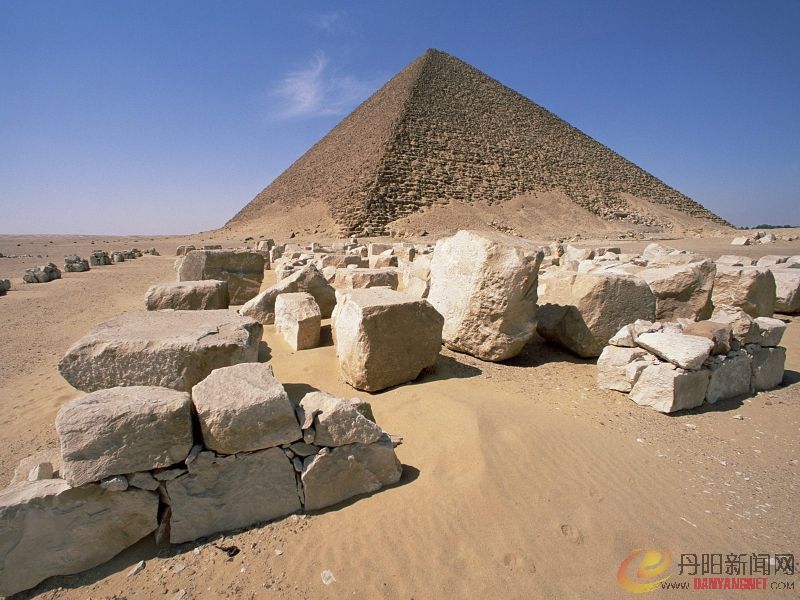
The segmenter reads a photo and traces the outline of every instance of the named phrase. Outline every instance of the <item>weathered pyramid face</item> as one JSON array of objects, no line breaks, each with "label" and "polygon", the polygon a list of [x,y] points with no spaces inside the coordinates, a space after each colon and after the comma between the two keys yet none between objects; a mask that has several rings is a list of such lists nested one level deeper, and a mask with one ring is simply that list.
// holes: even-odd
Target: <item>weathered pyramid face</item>
[{"label": "weathered pyramid face", "polygon": [[514,198],[554,192],[604,220],[669,227],[668,223],[641,209],[641,203],[662,206],[708,223],[726,224],[723,220],[538,105],[463,62],[443,52],[430,49],[382,87],[257,196],[228,223],[230,227],[269,221],[269,215],[283,209],[316,204],[327,209],[342,234],[385,234],[391,223],[429,207],[455,203],[501,206]]}]

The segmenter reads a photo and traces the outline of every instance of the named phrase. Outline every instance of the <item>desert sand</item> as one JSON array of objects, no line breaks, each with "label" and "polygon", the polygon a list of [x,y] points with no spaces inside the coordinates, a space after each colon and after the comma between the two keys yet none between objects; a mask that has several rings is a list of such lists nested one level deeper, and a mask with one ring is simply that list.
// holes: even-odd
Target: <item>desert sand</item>
[{"label": "desert sand", "polygon": [[[293,397],[315,388],[346,397],[368,396],[381,427],[405,439],[397,451],[405,471],[400,484],[311,515],[291,517],[242,532],[172,547],[157,547],[150,537],[101,566],[78,575],[49,579],[20,598],[178,598],[184,589],[188,598],[542,598],[625,597],[615,578],[618,565],[634,548],[667,548],[677,562],[681,553],[800,552],[800,520],[797,514],[800,433],[800,318],[781,317],[789,323],[782,345],[788,348],[784,385],[776,390],[668,416],[635,405],[623,394],[596,389],[594,361],[579,360],[534,338],[521,355],[503,364],[491,364],[443,349],[435,374],[375,395],[357,393],[339,380],[329,326],[323,329],[323,347],[293,353],[270,325],[264,335],[275,374]],[[62,404],[82,394],[63,381],[55,366],[69,345],[96,324],[123,312],[143,309],[143,293],[154,283],[174,280],[174,249],[178,243],[244,243],[207,234],[187,237],[0,236],[0,253],[33,255],[25,258],[0,258],[0,276],[12,279],[12,289],[0,302],[3,330],[0,352],[0,483],[7,485],[20,458],[58,447],[52,419]],[[163,254],[65,275],[61,280],[35,286],[20,282],[24,268],[52,260],[60,265],[65,254],[154,246]],[[800,254],[800,241],[734,248],[728,238],[671,240],[668,244],[708,254]],[[147,563],[142,573],[128,577],[129,568],[142,559]],[[232,559],[216,547],[233,545],[242,550]],[[645,242],[613,242],[626,248],[641,249]],[[336,580],[325,586],[321,571],[330,569]],[[769,597],[796,597],[797,591],[771,592]],[[268,272],[264,288],[274,282],[274,273]],[[697,596],[673,591],[669,597]]]}]

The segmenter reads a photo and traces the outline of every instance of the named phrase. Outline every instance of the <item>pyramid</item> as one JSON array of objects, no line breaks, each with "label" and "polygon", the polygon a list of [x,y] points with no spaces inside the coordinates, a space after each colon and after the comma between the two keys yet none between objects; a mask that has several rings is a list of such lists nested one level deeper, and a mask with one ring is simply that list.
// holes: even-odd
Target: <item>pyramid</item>
[{"label": "pyramid", "polygon": [[729,226],[723,219],[523,96],[453,56],[432,48],[412,62],[357,108],[261,192],[226,224],[226,228],[245,229],[268,226],[271,219],[297,208],[310,207],[306,214],[324,212],[341,235],[386,235],[392,232],[392,223],[420,215],[441,206],[466,206],[478,203],[501,210],[509,200],[545,194],[555,210],[574,211],[605,221],[624,225],[671,229],[674,214],[698,225]]}]

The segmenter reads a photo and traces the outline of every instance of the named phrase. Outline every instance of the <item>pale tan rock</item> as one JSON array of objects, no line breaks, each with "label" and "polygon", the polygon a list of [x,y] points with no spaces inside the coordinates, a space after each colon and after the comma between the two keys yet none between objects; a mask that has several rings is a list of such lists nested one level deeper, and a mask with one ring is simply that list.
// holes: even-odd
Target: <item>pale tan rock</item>
[{"label": "pale tan rock", "polygon": [[[605,347],[597,362],[597,383],[600,388],[614,390],[622,392],[630,392],[642,370],[650,363],[644,359],[648,354],[645,350],[638,348],[627,348],[610,345]],[[637,362],[641,364],[639,369],[628,369],[629,365]]]},{"label": "pale tan rock", "polygon": [[753,317],[748,314],[739,308],[723,306],[716,306],[710,320],[717,323],[726,324],[731,326],[732,339],[740,346],[750,343],[759,343],[761,338],[759,328]]},{"label": "pale tan rock", "polygon": [[708,366],[710,373],[710,380],[706,395],[706,401],[711,404],[738,396],[749,394],[751,386],[751,359],[745,352],[741,351],[730,356],[715,356]]},{"label": "pale tan rock", "polygon": [[538,271],[544,252],[524,240],[499,234],[462,230],[455,235],[438,241],[431,264],[431,282],[428,300],[444,317],[443,342],[452,350],[469,354],[486,361],[500,361],[516,356],[535,333]]},{"label": "pale tan rock", "polygon": [[337,269],[333,284],[333,287],[337,289],[355,289],[379,287],[387,287],[397,291],[399,283],[398,270],[393,268],[369,269],[348,269]]},{"label": "pale tan rock", "polygon": [[114,475],[118,475],[168,466],[183,461],[193,446],[190,397],[187,393],[160,387],[131,386],[99,390],[65,404],[56,416],[56,424],[63,460],[61,476],[73,486],[78,486]]},{"label": "pale tan rock", "polygon": [[725,255],[718,257],[715,262],[719,264],[731,266],[751,266],[755,264],[755,260],[749,257],[742,256],[736,255]]},{"label": "pale tan rock", "polygon": [[147,310],[204,310],[227,309],[229,305],[228,287],[227,282],[209,279],[198,281],[185,281],[174,283],[159,284],[149,288],[145,295],[145,306]]},{"label": "pale tan rock", "polygon": [[178,281],[193,281],[207,279],[227,281],[229,298],[232,305],[239,305],[243,304],[258,294],[263,278],[265,266],[265,258],[262,253],[252,250],[194,250],[188,251],[178,270]]},{"label": "pale tan rock", "polygon": [[645,280],[650,287],[656,299],[656,318],[660,320],[669,320],[679,318],[689,318],[695,320],[707,319],[712,313],[711,295],[715,279],[716,267],[713,261],[703,260],[682,265],[650,268],[639,271],[638,276]]},{"label": "pale tan rock", "polygon": [[94,484],[72,489],[63,479],[48,479],[34,482],[20,482],[0,491],[0,596],[7,596],[33,587],[48,577],[77,573],[103,563],[155,530],[157,526],[158,495],[142,490],[130,490],[123,492],[109,492]]},{"label": "pale tan rock", "polygon": [[336,304],[335,291],[325,278],[313,264],[308,264],[277,283],[247,302],[239,311],[241,315],[254,318],[263,324],[273,324],[275,319],[275,301],[280,294],[289,293],[306,292],[313,296],[320,309],[322,318],[330,317]]},{"label": "pale tan rock", "polygon": [[313,427],[315,431],[314,444],[318,446],[332,447],[355,443],[369,444],[378,441],[383,434],[382,429],[375,423],[369,402],[356,398],[348,399],[339,398],[331,394],[317,391],[306,394],[300,402],[298,409],[298,416],[304,429]]},{"label": "pale tan rock", "polygon": [[756,392],[769,390],[778,386],[782,383],[784,372],[786,353],[786,349],[782,347],[764,348],[753,345],[748,345],[747,350],[751,357],[752,376],[751,387]]},{"label": "pale tan rock", "polygon": [[737,267],[718,265],[712,296],[714,306],[722,305],[740,308],[754,317],[764,316],[771,317],[775,309],[776,295],[776,285],[774,276],[769,269],[754,267]]},{"label": "pale tan rock", "polygon": [[398,482],[402,473],[402,466],[397,458],[390,437],[384,434],[379,441],[369,444],[351,444],[337,447],[306,459],[302,474],[306,510],[317,510],[337,503],[356,495],[375,492],[382,487]]},{"label": "pale tan rock", "polygon": [[[796,314],[800,313],[800,268],[773,268],[771,271],[775,279],[776,287],[776,295],[775,312],[786,314]],[[791,263],[794,265],[800,265],[800,263]]]},{"label": "pale tan rock", "polygon": [[84,391],[92,391],[119,386],[145,385],[160,386],[186,391],[209,374],[213,369],[240,363],[257,361],[263,327],[256,321],[225,310],[201,311],[147,311],[128,313],[98,325],[69,348],[59,364],[59,371],[72,386]]},{"label": "pale tan rock", "polygon": [[31,471],[41,464],[48,463],[52,466],[53,473],[53,477],[60,473],[62,466],[62,461],[60,451],[57,447],[37,452],[20,460],[14,471],[12,479],[9,485],[21,482],[27,481]]},{"label": "pale tan rock", "polygon": [[301,439],[302,435],[291,403],[283,387],[274,376],[271,366],[259,363],[248,363],[217,369],[192,388],[192,399],[200,425],[205,447],[223,454],[232,454],[245,451],[252,451],[290,443]]},{"label": "pale tan rock", "polygon": [[373,256],[369,258],[368,263],[370,269],[377,269],[394,268],[398,267],[398,257],[393,255],[381,255],[377,256]]},{"label": "pale tan rock", "polygon": [[782,320],[766,317],[759,317],[755,319],[755,323],[758,327],[760,335],[759,344],[764,347],[774,347],[779,345],[787,326]]},{"label": "pale tan rock", "polygon": [[630,393],[630,398],[639,405],[648,406],[663,413],[669,413],[702,405],[708,387],[710,375],[709,370],[687,371],[668,363],[654,364],[644,369]]},{"label": "pale tan rock", "polygon": [[705,337],[663,332],[656,333],[645,333],[637,336],[637,345],[664,360],[684,369],[694,370],[702,368],[703,362],[709,357],[715,343]]},{"label": "pale tan rock", "polygon": [[369,391],[376,391],[416,379],[423,371],[435,368],[441,347],[443,318],[426,300],[419,299],[385,288],[350,289],[342,294],[333,315],[332,330],[341,374],[346,382],[357,389]]},{"label": "pale tan rock", "polygon": [[275,325],[277,330],[282,336],[294,351],[318,347],[320,341],[321,321],[321,312],[313,296],[304,292],[277,295],[275,306]]},{"label": "pale tan rock", "polygon": [[688,323],[683,328],[683,333],[687,335],[704,337],[712,341],[714,345],[711,353],[716,355],[725,354],[731,351],[733,345],[733,338],[732,325],[729,323],[722,323],[708,320]]},{"label": "pale tan rock", "polygon": [[603,273],[590,273],[582,274],[559,272],[541,278],[539,288],[540,304],[537,311],[538,324],[537,329],[540,335],[549,341],[561,345],[581,357],[599,356],[605,346],[621,327],[637,319],[654,320],[656,301],[648,285],[642,280],[632,276]]},{"label": "pale tan rock", "polygon": [[732,240],[731,245],[732,245],[742,246],[751,245],[752,241],[749,237],[743,236],[739,236],[741,237],[737,237]]},{"label": "pale tan rock", "polygon": [[189,466],[189,473],[166,483],[166,490],[170,500],[170,543],[181,543],[217,533],[250,526],[287,515],[299,510],[301,506],[293,465],[280,448],[270,449],[227,456],[217,456],[212,452],[201,452]]}]

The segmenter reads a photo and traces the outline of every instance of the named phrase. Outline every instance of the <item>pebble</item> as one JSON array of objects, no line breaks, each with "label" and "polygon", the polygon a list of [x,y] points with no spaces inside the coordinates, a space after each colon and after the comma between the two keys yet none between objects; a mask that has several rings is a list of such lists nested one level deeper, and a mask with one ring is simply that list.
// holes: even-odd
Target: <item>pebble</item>
[{"label": "pebble", "polygon": [[145,567],[145,563],[142,559],[132,567],[129,571],[127,575],[129,577],[134,576],[141,572]]},{"label": "pebble", "polygon": [[321,576],[322,580],[325,585],[329,585],[335,582],[336,580],[332,572],[326,569],[326,570],[322,571]]}]

